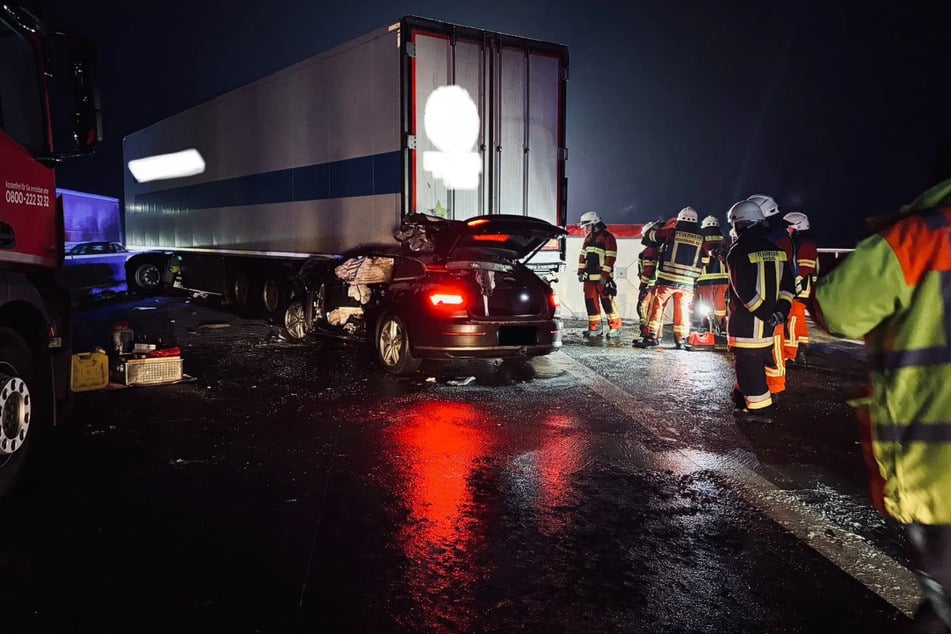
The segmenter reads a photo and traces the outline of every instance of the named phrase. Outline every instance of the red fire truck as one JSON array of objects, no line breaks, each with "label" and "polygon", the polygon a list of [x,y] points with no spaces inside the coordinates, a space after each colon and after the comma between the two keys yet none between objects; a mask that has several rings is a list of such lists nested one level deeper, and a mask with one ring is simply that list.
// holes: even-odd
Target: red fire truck
[{"label": "red fire truck", "polygon": [[0,209],[0,496],[10,491],[31,450],[54,425],[57,404],[69,395],[70,335],[69,297],[59,278],[64,256],[62,201],[57,200],[54,172],[56,165],[67,158],[91,153],[100,136],[100,120],[94,73],[94,52],[87,42],[48,30],[31,12],[6,2],[0,5]]}]

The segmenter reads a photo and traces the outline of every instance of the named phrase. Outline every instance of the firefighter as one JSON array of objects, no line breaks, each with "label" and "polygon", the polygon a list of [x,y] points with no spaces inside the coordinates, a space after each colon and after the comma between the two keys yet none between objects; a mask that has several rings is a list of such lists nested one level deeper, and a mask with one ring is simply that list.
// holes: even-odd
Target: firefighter
[{"label": "firefighter", "polygon": [[643,248],[638,257],[639,283],[638,303],[637,307],[639,319],[640,336],[644,339],[649,333],[648,325],[650,314],[650,310],[656,278],[657,266],[659,254],[659,246],[651,237],[651,231],[663,221],[657,219],[644,225],[641,231],[642,235],[641,240]]},{"label": "firefighter", "polygon": [[784,359],[788,362],[808,365],[809,330],[806,315],[806,310],[818,272],[817,248],[813,239],[808,216],[800,212],[789,212],[782,217],[788,225],[788,230],[793,240],[795,252],[795,283],[796,296],[786,326],[786,335],[784,343]]},{"label": "firefighter", "polygon": [[585,230],[585,237],[579,257],[577,274],[579,281],[583,283],[583,289],[586,309],[588,316],[588,329],[584,336],[594,337],[603,335],[602,308],[607,317],[609,329],[607,333],[608,338],[619,338],[622,324],[622,318],[615,299],[617,288],[613,278],[613,269],[617,254],[617,244],[616,239],[596,212],[589,211],[582,214],[579,224]]},{"label": "firefighter", "polygon": [[[725,333],[726,319],[726,296],[729,285],[729,278],[725,264],[725,256],[726,252],[725,239],[721,231],[720,224],[717,218],[713,216],[706,216],[701,223],[701,230],[708,253],[708,258],[704,261],[702,270],[696,282],[696,296],[695,309],[699,304],[703,304],[711,311],[713,330],[716,334]],[[695,320],[701,320],[701,330],[706,324],[706,317],[694,314]]]},{"label": "firefighter", "polygon": [[736,377],[733,398],[738,417],[760,421],[769,421],[774,404],[768,380],[768,372],[771,364],[776,326],[785,323],[794,296],[794,281],[790,268],[786,266],[787,254],[769,239],[769,227],[760,207],[754,201],[746,200],[735,203],[728,212],[728,219],[739,237],[727,253],[727,266],[729,277],[729,311],[727,324],[729,345],[734,354]]},{"label": "firefighter", "polygon": [[702,261],[707,255],[706,245],[698,226],[698,214],[693,208],[688,206],[679,211],[674,224],[669,223],[659,229],[653,229],[650,233],[652,239],[661,245],[656,282],[648,326],[648,334],[634,345],[639,348],[656,347],[662,335],[664,310],[669,299],[674,299],[673,319],[673,329],[676,349],[688,349],[687,338],[690,328],[690,308],[693,298],[695,282],[701,271]]},{"label": "firefighter", "polygon": [[[760,194],[756,194],[747,198],[759,205],[765,218],[768,229],[768,239],[774,243],[786,253],[786,266],[790,268],[790,273],[795,279],[795,269],[793,264],[795,256],[794,244],[788,232],[788,225],[783,219],[777,204],[772,196]],[[774,402],[778,402],[780,395],[786,390],[786,373],[784,347],[786,336],[786,322],[776,325],[772,353],[772,362],[767,368],[767,380]]]},{"label": "firefighter", "polygon": [[951,632],[951,438],[948,413],[951,400],[951,340],[947,337],[951,319],[947,280],[951,277],[951,178],[933,187],[897,214],[871,222],[875,233],[859,242],[854,252],[816,283],[810,311],[818,326],[837,336],[865,340],[868,355],[870,395],[852,402],[859,407],[863,451],[870,478],[870,491],[876,509],[906,527],[912,563],[918,577],[924,599],[908,632]]}]

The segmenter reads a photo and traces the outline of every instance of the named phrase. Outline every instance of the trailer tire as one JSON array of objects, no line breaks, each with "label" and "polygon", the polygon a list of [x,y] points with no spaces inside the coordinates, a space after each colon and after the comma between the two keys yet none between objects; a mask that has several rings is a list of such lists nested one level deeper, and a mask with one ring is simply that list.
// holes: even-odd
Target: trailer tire
[{"label": "trailer tire", "polygon": [[414,373],[421,366],[421,360],[413,357],[410,347],[410,339],[408,330],[402,318],[394,313],[389,313],[382,318],[376,331],[375,343],[379,361],[386,371],[395,375],[402,375]]},{"label": "trailer tire", "polygon": [[0,497],[6,495],[12,488],[22,472],[30,451],[45,428],[51,427],[53,409],[52,402],[53,398],[52,385],[44,384],[43,373],[36,371],[29,349],[22,337],[10,328],[0,328]]},{"label": "trailer tire", "polygon": [[162,281],[163,272],[160,263],[154,259],[137,259],[126,264],[127,287],[130,293],[145,296],[154,296],[160,294],[163,286]]},{"label": "trailer tire", "polygon": [[264,311],[267,316],[270,317],[277,315],[283,304],[286,293],[280,282],[276,277],[269,275],[264,277],[261,286],[261,298]]}]

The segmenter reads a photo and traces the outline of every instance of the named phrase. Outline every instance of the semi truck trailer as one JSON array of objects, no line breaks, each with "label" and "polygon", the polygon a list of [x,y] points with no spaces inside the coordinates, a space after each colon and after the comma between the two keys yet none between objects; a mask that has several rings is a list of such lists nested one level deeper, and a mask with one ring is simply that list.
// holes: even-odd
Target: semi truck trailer
[{"label": "semi truck trailer", "polygon": [[101,134],[94,70],[95,52],[88,43],[47,29],[32,13],[16,5],[0,4],[0,181],[3,191],[0,201],[0,497],[10,491],[40,438],[50,430],[55,420],[57,403],[68,398],[70,381],[70,299],[60,277],[64,258],[63,200],[56,194],[55,166],[68,158],[91,153]]},{"label": "semi truck trailer", "polygon": [[[565,120],[568,50],[563,45],[415,17],[406,17],[131,134],[124,139],[124,211],[127,246],[131,252],[126,275],[131,292],[155,294],[170,286],[221,297],[241,311],[257,310],[279,318],[291,301],[293,278],[306,256],[336,254],[361,245],[395,243],[393,235],[406,214],[424,213],[460,220],[487,214],[514,214],[540,218],[559,226],[566,225]],[[533,267],[553,271],[564,266],[564,244],[555,241],[533,258]]]}]

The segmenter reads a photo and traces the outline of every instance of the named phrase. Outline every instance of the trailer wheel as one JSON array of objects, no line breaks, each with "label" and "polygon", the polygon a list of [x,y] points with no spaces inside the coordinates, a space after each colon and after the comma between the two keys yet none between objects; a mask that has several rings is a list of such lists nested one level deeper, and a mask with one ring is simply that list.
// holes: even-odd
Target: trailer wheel
[{"label": "trailer wheel", "polygon": [[271,316],[276,315],[280,309],[282,302],[283,290],[278,280],[270,276],[266,276],[262,284],[261,295],[263,307],[267,316]]},{"label": "trailer wheel", "polygon": [[34,370],[29,349],[23,339],[12,329],[0,327],[0,497],[9,492],[23,469],[27,456],[42,426],[47,424],[46,416],[52,416],[52,389],[44,389]]},{"label": "trailer wheel", "polygon": [[421,366],[421,360],[413,357],[410,350],[410,341],[409,334],[404,321],[396,314],[390,313],[382,319],[377,330],[376,345],[379,360],[385,370],[391,374],[400,375],[409,374],[416,371]]},{"label": "trailer wheel", "polygon": [[144,260],[134,260],[127,265],[127,286],[130,292],[141,295],[148,296],[153,296],[159,294],[162,288],[162,277],[163,273],[159,263],[151,259]]},{"label": "trailer wheel", "polygon": [[310,337],[307,327],[303,302],[299,300],[293,300],[285,308],[283,315],[283,327],[288,338],[295,343],[305,343]]},{"label": "trailer wheel", "polygon": [[244,271],[240,271],[235,272],[232,284],[232,295],[235,305],[239,309],[245,309],[248,307],[250,295],[250,283],[247,275]]}]

